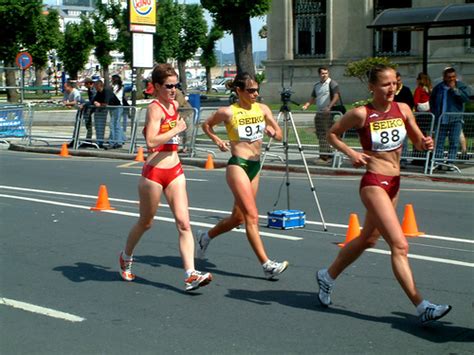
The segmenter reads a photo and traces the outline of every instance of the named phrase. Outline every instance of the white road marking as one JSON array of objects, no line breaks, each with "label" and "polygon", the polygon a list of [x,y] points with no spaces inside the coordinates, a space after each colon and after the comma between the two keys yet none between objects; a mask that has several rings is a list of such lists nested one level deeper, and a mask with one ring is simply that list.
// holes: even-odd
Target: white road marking
[{"label": "white road marking", "polygon": [[[27,201],[54,205],[74,208],[90,210],[89,206],[80,205],[67,203],[48,200],[44,200],[33,198],[18,196],[0,194],[0,197],[8,198]],[[274,233],[264,232],[260,232],[261,237],[262,236],[268,237],[276,239],[281,239],[295,241],[301,240],[304,238],[300,237],[287,236]],[[139,217],[138,213],[129,212],[113,210],[104,210],[103,213],[108,213],[122,215],[126,216]],[[191,221],[190,224],[195,226],[211,228],[215,225],[201,222],[197,222]],[[156,216],[153,219],[161,221],[175,223],[175,219],[171,218]],[[235,229],[232,231],[239,233],[246,233],[245,230],[239,229]]]},{"label": "white road marking", "polygon": [[51,317],[73,322],[81,322],[85,320],[85,318],[77,316],[72,314],[59,311],[52,309],[39,306],[28,303],[18,301],[6,298],[0,297],[0,304],[1,304],[15,308],[21,309],[30,312],[40,314]]},{"label": "white road marking", "polygon": [[[441,258],[432,257],[414,254],[408,254],[408,257],[412,259],[416,259],[432,261],[440,263],[450,264],[454,265],[465,266],[473,268],[474,267],[474,263],[465,262],[461,261]],[[369,249],[365,249],[369,252],[387,255],[391,255],[390,251],[378,249],[370,248]]]},{"label": "white road marking", "polygon": [[[79,194],[36,189],[0,185],[0,189],[5,189],[9,190],[31,192],[48,194],[55,195],[77,197],[92,199],[97,199],[97,196],[91,195]],[[441,240],[452,242],[457,242],[461,243],[474,244],[474,240],[471,240],[462,238],[442,236],[425,234],[418,237],[419,238],[423,238]],[[211,213],[216,213],[225,215],[229,215],[231,212],[222,210],[201,208],[193,207],[189,207],[189,210]],[[109,197],[110,201],[134,204],[138,204],[139,202],[135,200],[119,199]],[[327,227],[331,227],[347,229],[348,225],[344,224],[330,223],[326,223]],[[322,222],[312,221],[306,220],[306,224],[322,226]],[[267,219],[267,215],[259,215],[259,218],[263,219]],[[160,204],[160,207],[164,207],[169,208],[169,205],[165,204]],[[70,206],[76,206],[75,204]]]}]

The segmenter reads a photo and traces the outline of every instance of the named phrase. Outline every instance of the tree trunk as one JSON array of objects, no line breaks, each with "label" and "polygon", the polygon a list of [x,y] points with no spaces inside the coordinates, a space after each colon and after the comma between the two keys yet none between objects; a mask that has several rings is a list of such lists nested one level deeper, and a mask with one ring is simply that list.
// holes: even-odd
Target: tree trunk
[{"label": "tree trunk", "polygon": [[[43,68],[36,66],[35,67],[35,82],[34,86],[41,87],[42,85],[42,80],[44,72]],[[42,94],[45,92],[42,90],[38,90],[37,92],[38,94]]]},{"label": "tree trunk", "polygon": [[185,66],[186,62],[184,61],[178,60],[178,70],[182,89],[185,93],[187,90],[187,80]]},{"label": "tree trunk", "polygon": [[107,87],[109,86],[110,80],[109,66],[107,65],[102,65],[102,69],[104,81],[104,86]]},{"label": "tree trunk", "polygon": [[206,71],[206,86],[207,90],[206,93],[209,94],[211,92],[212,88],[211,68],[212,67],[207,66],[205,67]]},{"label": "tree trunk", "polygon": [[[17,86],[15,71],[14,69],[7,69],[5,70],[6,74],[6,86]],[[17,89],[7,89],[7,98],[8,102],[13,103],[17,103],[19,100],[19,95]],[[12,62],[7,62],[5,66],[10,68],[14,67],[14,63]]]},{"label": "tree trunk", "polygon": [[251,30],[250,17],[233,25],[232,29],[235,59],[238,73],[247,72],[253,76],[255,76],[255,68],[253,58]]}]

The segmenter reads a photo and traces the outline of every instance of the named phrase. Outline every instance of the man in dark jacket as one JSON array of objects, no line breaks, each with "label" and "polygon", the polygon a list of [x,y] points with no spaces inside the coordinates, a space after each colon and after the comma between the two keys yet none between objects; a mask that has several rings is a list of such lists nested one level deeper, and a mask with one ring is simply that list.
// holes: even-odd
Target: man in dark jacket
[{"label": "man in dark jacket", "polygon": [[104,141],[105,129],[107,118],[107,112],[108,114],[107,106],[109,105],[120,106],[121,104],[117,97],[114,94],[111,88],[104,86],[104,82],[102,80],[98,80],[94,82],[94,86],[97,92],[93,100],[93,104],[95,108],[95,112],[94,127],[95,125],[97,143],[100,148],[104,148]]},{"label": "man in dark jacket", "polygon": [[469,87],[462,82],[457,80],[455,68],[449,67],[444,69],[443,74],[443,81],[434,87],[430,99],[430,107],[439,125],[439,131],[437,132],[437,138],[435,152],[435,158],[443,158],[444,150],[444,143],[447,136],[449,141],[448,156],[448,163],[452,163],[456,158],[460,140],[460,136],[464,122],[462,115],[458,115],[454,114],[464,112],[464,104],[469,101],[470,91]]}]

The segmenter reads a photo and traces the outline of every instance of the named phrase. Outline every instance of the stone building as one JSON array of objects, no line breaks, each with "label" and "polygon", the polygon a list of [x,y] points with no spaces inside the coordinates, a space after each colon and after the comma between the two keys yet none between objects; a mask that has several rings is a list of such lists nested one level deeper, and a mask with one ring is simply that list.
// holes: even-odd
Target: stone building
[{"label": "stone building", "polygon": [[[398,69],[401,73],[405,83],[413,90],[415,86],[415,78],[422,69],[423,47],[423,31],[377,31],[367,28],[381,12],[389,8],[441,7],[453,4],[473,4],[474,0],[273,0],[271,10],[267,17],[268,30],[266,72],[266,81],[262,86],[261,95],[269,102],[279,102],[282,85],[282,72],[284,76],[284,87],[290,87],[290,75],[292,71],[292,99],[302,103],[307,100],[315,81],[319,79],[318,66],[329,66],[331,77],[339,82],[345,104],[369,97],[367,89],[359,80],[344,76],[345,67],[349,62],[375,56],[386,56],[399,65]],[[465,34],[467,38],[458,39],[432,40],[428,41],[428,73],[434,82],[440,81],[443,67],[454,66],[464,82],[474,85],[474,26],[457,26],[429,29],[429,35],[442,35]]]}]

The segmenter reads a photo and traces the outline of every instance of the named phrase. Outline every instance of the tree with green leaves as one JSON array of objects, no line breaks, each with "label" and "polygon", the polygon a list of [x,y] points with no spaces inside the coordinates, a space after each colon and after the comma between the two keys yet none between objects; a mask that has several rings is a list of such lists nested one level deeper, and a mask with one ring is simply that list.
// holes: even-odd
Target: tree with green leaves
[{"label": "tree with green leaves", "polygon": [[[52,9],[44,13],[36,19],[36,27],[35,38],[31,38],[28,44],[27,43],[28,50],[32,57],[35,69],[35,86],[41,86],[44,74],[44,70],[48,63],[48,53],[52,50],[57,48],[60,42],[60,39],[62,35],[59,29],[59,15],[57,11]],[[42,93],[39,90],[38,93]]]},{"label": "tree with green leaves", "polygon": [[358,79],[368,88],[368,78],[367,74],[372,67],[376,65],[385,65],[396,69],[398,64],[392,63],[388,57],[368,57],[357,61],[351,62],[347,65],[344,74],[346,76],[353,77]]},{"label": "tree with green leaves", "polygon": [[[2,39],[0,42],[0,57],[3,61],[4,67],[6,67],[6,86],[17,86],[15,70],[7,68],[14,68],[16,55],[21,51],[27,49],[26,44],[30,38],[36,38],[36,19],[42,16],[42,0],[2,0],[0,3],[0,36]],[[9,102],[17,102],[19,97],[16,89],[7,89],[7,98]]]},{"label": "tree with green leaves", "polygon": [[108,28],[106,24],[107,19],[104,14],[99,11],[98,13],[94,13],[91,17],[92,21],[92,26],[94,34],[93,37],[94,50],[94,54],[102,69],[102,74],[104,81],[105,86],[109,86],[109,67],[112,62],[112,57],[110,52],[116,49],[115,41],[112,41],[110,35]]},{"label": "tree with green leaves", "polygon": [[157,9],[157,21],[156,32],[154,36],[154,58],[157,63],[166,63],[168,59],[175,58],[179,45],[179,35],[182,23],[181,8],[174,0],[161,0]]},{"label": "tree with green leaves", "polygon": [[207,28],[207,23],[205,19],[202,7],[197,4],[192,4],[190,5],[183,5],[183,11],[181,11],[182,19],[181,21],[182,25],[179,35],[179,43],[175,57],[178,62],[178,66],[180,81],[184,90],[187,90],[187,81],[185,67],[186,61],[193,58],[196,52],[203,44],[206,38]]},{"label": "tree with green leaves", "polygon": [[83,69],[89,58],[90,53],[93,47],[94,33],[92,25],[88,18],[81,14],[81,23],[76,23],[70,22],[66,24],[65,30],[63,36],[58,52],[59,57],[63,64],[65,70],[69,75],[70,79],[77,80],[79,71]]},{"label": "tree with green leaves", "polygon": [[211,68],[217,66],[217,59],[215,53],[215,43],[223,37],[224,33],[220,27],[216,25],[214,25],[209,32],[204,42],[204,43],[201,47],[203,51],[200,58],[200,63],[205,67],[206,71],[206,83],[207,93],[210,93],[212,86],[211,72]]},{"label": "tree with green leaves", "polygon": [[255,74],[255,68],[253,58],[251,24],[249,19],[265,15],[270,10],[271,0],[256,0],[252,1],[244,0],[201,0],[202,6],[210,12],[213,18],[215,23],[219,25],[223,30],[229,31],[233,34],[234,52],[238,72],[248,72],[253,75]]}]

